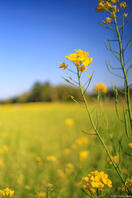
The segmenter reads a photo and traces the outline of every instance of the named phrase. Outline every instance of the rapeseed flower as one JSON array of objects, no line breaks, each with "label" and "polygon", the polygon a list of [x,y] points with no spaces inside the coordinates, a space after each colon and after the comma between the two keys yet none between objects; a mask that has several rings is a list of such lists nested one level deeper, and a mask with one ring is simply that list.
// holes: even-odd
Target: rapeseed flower
[{"label": "rapeseed flower", "polygon": [[125,180],[125,185],[123,185],[120,187],[118,187],[118,190],[122,191],[131,190],[132,188],[132,176],[131,178],[127,178],[126,182]]},{"label": "rapeseed flower", "polygon": [[100,12],[105,11],[105,8],[103,0],[102,2],[101,0],[98,4],[97,8],[96,9],[97,12]]},{"label": "rapeseed flower", "polygon": [[105,21],[102,22],[105,23],[110,24],[111,22],[111,18],[110,17],[106,17]]},{"label": "rapeseed flower", "polygon": [[127,5],[126,2],[121,2],[120,4],[120,8],[124,8],[125,9]]},{"label": "rapeseed flower", "polygon": [[93,59],[91,58],[93,57],[89,58],[89,53],[84,51],[80,49],[79,50],[75,50],[75,53],[73,53],[68,56],[66,56],[67,59],[74,63],[81,72],[85,71],[86,70],[88,65],[90,65]]},{"label": "rapeseed flower", "polygon": [[102,92],[105,93],[107,92],[107,88],[105,84],[103,83],[98,83],[97,85],[96,83],[94,90],[98,92]]},{"label": "rapeseed flower", "polygon": [[86,150],[84,151],[80,151],[79,154],[79,160],[82,161],[86,160],[88,157],[89,153],[90,152]]},{"label": "rapeseed flower", "polygon": [[9,196],[7,197],[12,197],[14,194],[14,190],[8,189],[10,188],[6,188],[2,190],[0,190],[0,195],[2,195],[4,197]]},{"label": "rapeseed flower", "polygon": [[51,156],[47,156],[46,160],[47,158],[47,161],[49,161],[55,162],[56,161],[56,157],[52,155]]},{"label": "rapeseed flower", "polygon": [[63,62],[61,62],[59,68],[63,68],[64,70],[67,69],[68,66]]},{"label": "rapeseed flower", "polygon": [[68,174],[72,173],[74,169],[74,167],[72,163],[68,163],[67,165],[66,163],[65,173]]},{"label": "rapeseed flower", "polygon": [[[117,164],[119,163],[119,154],[118,154],[114,156],[112,156],[112,159],[115,164]],[[107,159],[108,163],[111,164],[112,164],[112,162],[108,157]]]},{"label": "rapeseed flower", "polygon": [[120,0],[111,0],[112,3],[115,3],[119,1]]},{"label": "rapeseed flower", "polygon": [[88,138],[84,136],[81,136],[81,137],[75,140],[75,144],[79,146],[83,145],[87,145],[88,143]]},{"label": "rapeseed flower", "polygon": [[65,120],[65,124],[68,126],[73,126],[74,124],[74,120],[72,118],[68,118]]},{"label": "rapeseed flower", "polygon": [[87,177],[83,177],[82,180],[83,187],[84,189],[89,191],[90,192],[95,192],[96,189],[101,190],[105,187],[107,186],[107,187],[111,188],[112,186],[112,181],[109,179],[107,174],[106,174],[102,171],[100,172],[96,170],[96,171],[90,173],[90,175],[89,173]]},{"label": "rapeseed flower", "polygon": [[36,195],[40,198],[46,198],[47,196],[46,192],[40,192]]}]

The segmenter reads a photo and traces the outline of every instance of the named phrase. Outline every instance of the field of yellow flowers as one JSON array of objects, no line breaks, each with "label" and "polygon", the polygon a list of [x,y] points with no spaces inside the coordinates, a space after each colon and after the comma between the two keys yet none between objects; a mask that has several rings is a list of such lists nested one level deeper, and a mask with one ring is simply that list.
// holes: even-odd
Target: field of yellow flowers
[{"label": "field of yellow flowers", "polygon": [[[83,191],[82,185],[89,181],[87,176],[90,172],[93,176],[101,174],[104,180],[106,177],[104,184],[100,183],[102,185],[107,197],[113,194],[121,194],[120,189],[121,191],[120,181],[113,170],[111,163],[103,151],[98,139],[94,133],[87,118],[87,114],[83,105],[74,103],[70,104],[56,103],[49,104],[47,103],[43,104],[35,103],[37,104],[10,105],[0,106],[0,197],[33,198],[57,197],[58,198],[80,198],[87,197]],[[117,137],[121,137],[124,130],[122,123],[118,119],[114,110],[114,104],[106,102],[101,104],[97,102],[89,104],[93,115],[96,119],[97,125],[104,137],[107,145],[115,163],[118,164],[119,160],[119,153],[116,153],[118,144],[116,143]],[[124,155],[122,158],[124,164],[121,168],[123,173],[126,178],[128,173],[127,168],[131,164],[126,164],[126,157],[131,157],[125,154],[129,149],[129,154],[131,151],[132,145],[125,145]],[[96,185],[96,180],[92,185]],[[119,109],[120,114],[121,116],[120,107]],[[94,191],[94,186],[92,190]]]}]

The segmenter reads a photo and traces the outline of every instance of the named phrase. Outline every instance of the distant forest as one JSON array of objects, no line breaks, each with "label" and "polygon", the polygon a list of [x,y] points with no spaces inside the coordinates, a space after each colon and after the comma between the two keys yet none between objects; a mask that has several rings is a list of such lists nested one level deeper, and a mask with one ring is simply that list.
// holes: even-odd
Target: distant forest
[{"label": "distant forest", "polygon": [[[33,86],[29,91],[24,93],[19,96],[13,97],[9,99],[3,100],[0,101],[1,104],[12,103],[21,103],[38,102],[66,102],[79,101],[83,100],[81,98],[80,90],[77,88],[65,85],[52,86],[49,82],[44,83],[36,82]],[[115,98],[115,94],[113,90],[108,90],[108,92],[104,95],[103,93],[102,97],[104,100],[107,99],[113,99]],[[86,93],[86,95],[87,99],[91,101],[96,99],[98,94],[93,91],[93,93]],[[124,97],[123,90],[119,89],[118,92],[119,99],[123,98]],[[132,88],[130,91],[132,98]]]}]

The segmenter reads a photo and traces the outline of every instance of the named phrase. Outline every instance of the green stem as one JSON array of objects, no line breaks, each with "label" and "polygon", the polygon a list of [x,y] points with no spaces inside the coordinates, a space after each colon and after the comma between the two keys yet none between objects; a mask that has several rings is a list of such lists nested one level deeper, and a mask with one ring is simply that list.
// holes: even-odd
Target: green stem
[{"label": "green stem", "polygon": [[79,71],[77,72],[79,85],[80,89],[84,104],[85,104],[86,110],[88,114],[91,124],[99,139],[104,148],[104,149],[108,156],[111,161],[114,168],[121,180],[124,185],[125,183],[125,182],[120,173],[117,166],[115,164],[109,152],[109,150],[108,150],[106,145],[97,128],[96,127],[91,115],[89,110],[88,107],[87,101],[85,97],[83,89],[80,78]]},{"label": "green stem", "polygon": [[123,48],[120,34],[117,22],[116,15],[114,15],[115,27],[119,43],[120,57],[120,61],[124,77],[125,83],[125,95],[126,99],[127,107],[129,118],[131,129],[132,132],[132,113],[130,99],[130,93],[128,80],[127,75],[125,68],[124,60],[123,56],[124,58],[124,52]]}]

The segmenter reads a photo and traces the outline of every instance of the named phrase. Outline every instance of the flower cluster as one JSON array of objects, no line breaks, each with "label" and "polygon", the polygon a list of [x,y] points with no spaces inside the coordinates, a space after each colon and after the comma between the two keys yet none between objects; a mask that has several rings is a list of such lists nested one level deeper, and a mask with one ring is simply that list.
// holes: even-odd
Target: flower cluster
[{"label": "flower cluster", "polygon": [[[106,11],[110,12],[110,17],[106,17],[105,21],[103,21],[103,23],[107,23],[107,24],[111,23],[112,17],[113,19],[116,15],[116,12],[119,12],[119,6],[116,5],[117,2],[119,2],[119,0],[98,0],[98,5],[96,9],[97,12],[102,12]],[[125,9],[127,6],[126,2],[124,1],[120,3],[120,8]],[[128,14],[126,13],[125,13],[122,15],[126,18]]]},{"label": "flower cluster", "polygon": [[96,171],[90,173],[90,175],[89,173],[87,177],[83,177],[82,180],[83,187],[86,191],[87,190],[92,193],[93,191],[94,193],[96,189],[101,190],[106,186],[110,188],[112,187],[112,183],[110,179],[109,179],[107,174],[106,174],[102,171],[100,172],[96,170]]},{"label": "flower cluster", "polygon": [[8,189],[10,188],[6,188],[2,190],[0,190],[0,195],[2,195],[4,197],[9,196],[7,197],[12,197],[14,194],[14,190]]},{"label": "flower cluster", "polygon": [[132,188],[132,177],[130,178],[129,178],[125,181],[125,185],[123,185],[117,189],[121,191],[131,190]]},{"label": "flower cluster", "polygon": [[[84,51],[80,49],[79,50],[75,50],[75,53],[69,54],[71,55],[66,56],[67,59],[74,63],[78,70],[80,70],[82,72],[86,70],[88,65],[90,65],[93,59],[91,58],[93,57],[89,58],[89,53]],[[66,69],[67,67],[68,66],[64,63],[60,63],[60,67],[58,68],[62,68]]]},{"label": "flower cluster", "polygon": [[100,83],[96,84],[94,89],[96,92],[100,92],[105,93],[107,92],[107,88],[105,84],[103,83]]}]

